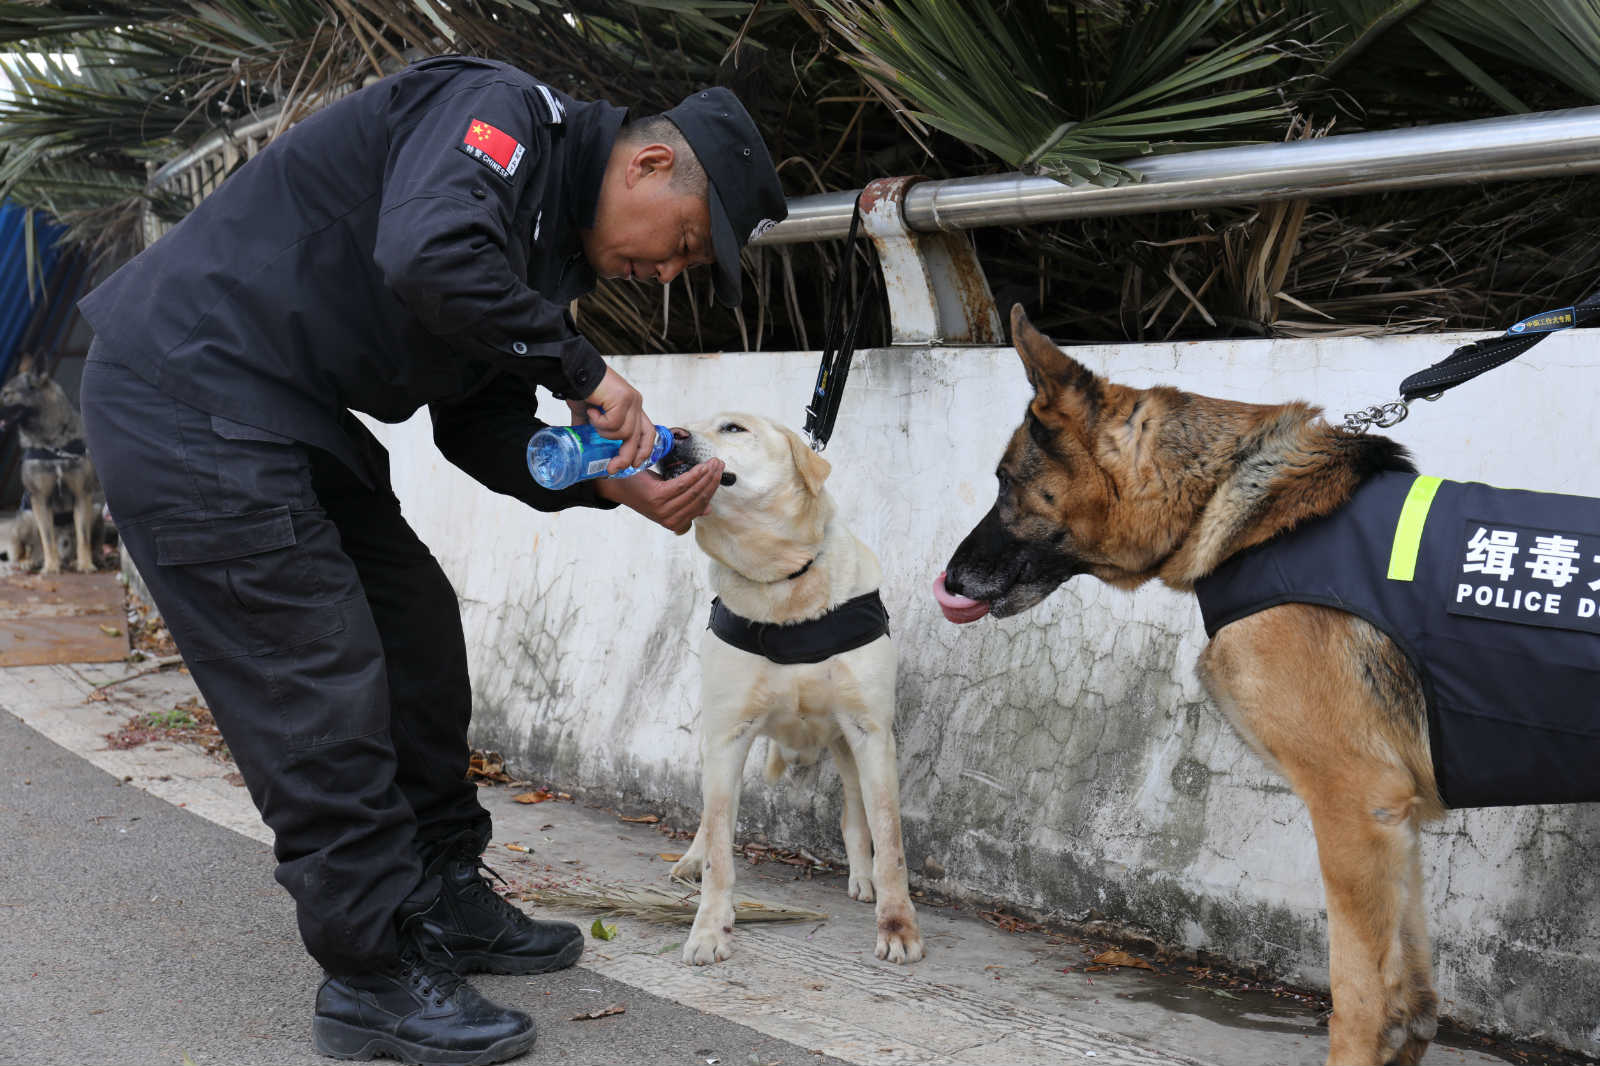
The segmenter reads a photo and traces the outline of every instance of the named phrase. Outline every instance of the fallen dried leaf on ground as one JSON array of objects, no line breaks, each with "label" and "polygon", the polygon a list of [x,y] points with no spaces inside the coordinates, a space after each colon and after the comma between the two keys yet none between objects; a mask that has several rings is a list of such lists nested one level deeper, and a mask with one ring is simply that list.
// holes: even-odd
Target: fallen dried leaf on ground
[{"label": "fallen dried leaf on ground", "polygon": [[498,752],[473,750],[469,762],[467,778],[500,783],[509,783],[511,779],[504,769],[504,759]]},{"label": "fallen dried leaf on ground", "polygon": [[1094,957],[1091,961],[1102,966],[1118,966],[1144,969],[1154,971],[1155,967],[1148,962],[1131,955],[1125,951],[1113,948],[1102,952]]},{"label": "fallen dried leaf on ground", "polygon": [[648,824],[653,824],[660,821],[659,816],[652,814],[648,814],[638,817],[634,817],[620,816],[620,820],[624,822]]},{"label": "fallen dried leaf on ground", "polygon": [[[155,741],[185,742],[198,745],[208,754],[224,759],[231,759],[230,753],[207,707],[195,696],[180,701],[168,710],[143,712],[130,717],[116,732],[105,734],[109,747],[115,750],[125,750]],[[157,746],[154,750],[168,750]]]},{"label": "fallen dried leaf on ground", "polygon": [[177,649],[159,614],[130,590],[127,596],[127,616],[131,645],[135,651],[162,657],[176,656]]},{"label": "fallen dried leaf on ground", "polygon": [[626,1008],[625,1004],[614,1004],[609,1006],[595,1010],[575,1015],[570,1019],[574,1021],[583,1020],[592,1020],[621,1014],[625,1012]]},{"label": "fallen dried leaf on ground", "polygon": [[534,804],[544,802],[554,798],[554,794],[545,788],[534,791],[521,793],[513,796],[513,801],[522,804]]},{"label": "fallen dried leaf on ground", "polygon": [[682,859],[682,853],[675,853],[665,852],[663,853],[658,853],[658,858],[663,861],[668,862],[676,862]]},{"label": "fallen dried leaf on ground", "polygon": [[1045,930],[1045,926],[1040,923],[1031,922],[998,910],[977,911],[979,917],[990,924],[1009,933],[1030,932],[1041,932]]}]

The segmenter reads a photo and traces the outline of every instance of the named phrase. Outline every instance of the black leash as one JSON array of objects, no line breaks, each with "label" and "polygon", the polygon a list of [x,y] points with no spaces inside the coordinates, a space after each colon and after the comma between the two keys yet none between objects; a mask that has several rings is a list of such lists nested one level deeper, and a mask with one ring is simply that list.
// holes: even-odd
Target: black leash
[{"label": "black leash", "polygon": [[1541,341],[1550,333],[1570,328],[1600,323],[1600,290],[1574,306],[1539,313],[1524,319],[1510,327],[1502,337],[1481,340],[1459,347],[1446,359],[1405,379],[1400,386],[1400,397],[1407,402],[1423,397],[1434,398],[1451,388],[1514,359]]},{"label": "black leash", "polygon": [[[876,272],[868,278],[868,288],[847,318],[844,295],[846,290],[854,288],[856,276],[855,244],[861,217],[859,197],[854,208],[835,281],[835,289],[829,312],[823,352],[811,401],[806,408],[805,432],[811,439],[811,447],[819,453],[824,450],[833,431],[848,375],[857,337],[869,296],[876,286]],[[849,282],[845,281],[845,260],[849,262]]]},{"label": "black leash", "polygon": [[1395,425],[1407,416],[1409,404],[1420,398],[1434,400],[1450,389],[1517,358],[1553,332],[1571,328],[1600,324],[1600,289],[1573,306],[1543,312],[1523,319],[1510,327],[1502,336],[1473,342],[1457,348],[1445,359],[1404,379],[1400,385],[1400,400],[1345,415],[1345,428],[1360,434],[1371,425],[1385,428]]}]

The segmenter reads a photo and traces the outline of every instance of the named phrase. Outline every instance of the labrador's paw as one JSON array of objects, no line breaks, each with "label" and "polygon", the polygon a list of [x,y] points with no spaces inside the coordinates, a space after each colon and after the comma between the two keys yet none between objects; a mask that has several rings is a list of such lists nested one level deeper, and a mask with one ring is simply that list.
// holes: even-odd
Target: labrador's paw
[{"label": "labrador's paw", "polygon": [[704,863],[703,856],[697,854],[692,850],[682,855],[670,870],[670,877],[691,881],[697,881],[701,879]]},{"label": "labrador's paw", "polygon": [[923,959],[925,954],[924,945],[914,913],[908,909],[904,912],[893,912],[880,915],[878,919],[878,936],[875,954],[877,958],[900,964],[917,962]]},{"label": "labrador's paw", "polygon": [[683,950],[683,960],[685,964],[695,966],[709,965],[726,960],[732,955],[731,932],[726,932],[716,929],[694,929],[686,941]]}]

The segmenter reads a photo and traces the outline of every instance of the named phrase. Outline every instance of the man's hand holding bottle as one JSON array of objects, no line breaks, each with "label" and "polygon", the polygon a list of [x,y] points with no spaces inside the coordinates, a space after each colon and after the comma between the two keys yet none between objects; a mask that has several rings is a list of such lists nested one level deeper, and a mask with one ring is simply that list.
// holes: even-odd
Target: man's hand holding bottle
[{"label": "man's hand holding bottle", "polygon": [[[710,499],[719,486],[725,464],[714,458],[669,481],[649,469],[626,478],[602,478],[596,482],[596,492],[602,497],[622,504],[678,535],[688,532],[693,520],[707,511]],[[611,474],[648,461],[657,439],[655,426],[644,410],[641,394],[610,367],[598,387],[584,401],[567,401],[574,425],[589,423],[604,437],[623,441],[622,448],[606,469]]]}]

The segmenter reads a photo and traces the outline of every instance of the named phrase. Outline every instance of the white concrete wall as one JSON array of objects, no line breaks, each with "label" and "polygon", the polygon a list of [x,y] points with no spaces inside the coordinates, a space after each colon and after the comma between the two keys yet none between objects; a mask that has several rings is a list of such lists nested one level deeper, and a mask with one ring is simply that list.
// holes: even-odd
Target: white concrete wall
[{"label": "white concrete wall", "polygon": [[[1312,835],[1302,806],[1239,741],[1199,689],[1191,666],[1204,638],[1194,601],[1156,586],[1125,595],[1080,576],[1028,615],[959,628],[942,620],[928,589],[951,551],[992,502],[992,468],[1030,393],[1011,349],[876,350],[858,355],[829,457],[842,517],[881,556],[900,660],[898,731],[908,856],[915,872],[930,858],[946,871],[936,887],[976,898],[998,898],[1056,916],[1099,914],[1311,984],[1326,983],[1325,923]],[[711,600],[693,537],[676,538],[630,513],[571,512],[549,517],[481,489],[436,455],[423,418],[387,430],[397,488],[412,521],[455,581],[462,601],[477,692],[477,739],[531,774],[622,800],[648,802],[692,825],[698,806],[696,738],[697,646]],[[1600,1053],[1600,806],[1458,811],[1427,832],[1425,863],[1444,1011],[1466,1021]],[[1392,435],[1413,449],[1424,472],[1509,486],[1600,495],[1600,355],[1592,332],[1556,335],[1516,362],[1418,408]],[[1077,359],[1127,385],[1165,384],[1249,401],[1307,400],[1341,413],[1393,397],[1401,377],[1441,358],[1466,337],[1435,337],[1109,346],[1073,349]],[[641,389],[657,422],[688,421],[722,409],[754,410],[800,426],[816,356],[795,353],[616,358],[614,365]],[[752,757],[740,830],[839,854],[837,778],[825,767],[771,789],[761,783]]]}]

